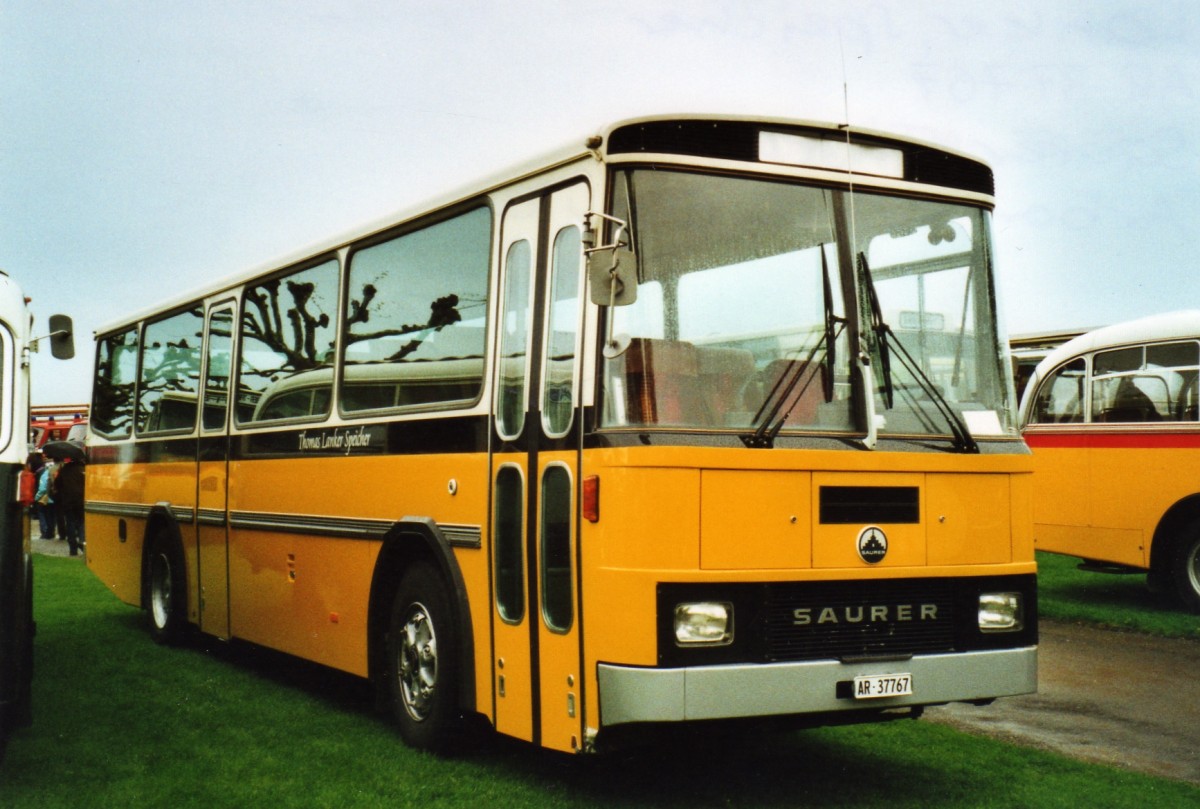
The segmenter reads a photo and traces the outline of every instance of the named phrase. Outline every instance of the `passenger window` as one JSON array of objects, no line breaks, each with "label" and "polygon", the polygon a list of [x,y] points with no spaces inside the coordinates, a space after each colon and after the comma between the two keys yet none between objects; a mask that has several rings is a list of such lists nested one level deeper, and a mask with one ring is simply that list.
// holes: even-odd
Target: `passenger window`
[{"label": "passenger window", "polygon": [[1092,421],[1101,423],[1124,422],[1155,422],[1163,420],[1163,414],[1170,412],[1168,389],[1164,378],[1153,374],[1139,373],[1113,375],[1093,380],[1092,388]]},{"label": "passenger window", "polygon": [[1059,368],[1039,387],[1034,412],[1034,422],[1042,424],[1049,423],[1082,423],[1084,419],[1084,380],[1086,376],[1086,364],[1084,358],[1078,358]]},{"label": "passenger window", "polygon": [[195,427],[198,404],[198,393],[203,333],[203,311],[195,307],[167,319],[147,324],[144,333],[137,407],[137,429],[139,433],[191,431]]},{"label": "passenger window", "polygon": [[1200,343],[1187,341],[1134,347],[1099,353],[1095,357],[1092,396],[1092,419],[1097,422],[1125,422],[1196,421],[1195,392],[1197,371],[1200,367]]},{"label": "passenger window", "polygon": [[138,339],[136,328],[100,339],[97,348],[96,370],[92,407],[89,418],[92,431],[109,439],[127,438],[132,434],[137,361]]},{"label": "passenger window", "polygon": [[561,229],[554,241],[553,254],[553,289],[548,318],[546,349],[546,364],[543,383],[543,409],[544,429],[549,436],[561,436],[566,434],[571,424],[576,371],[575,347],[580,314],[579,279],[582,253],[579,228],[573,226]]},{"label": "passenger window", "polygon": [[555,465],[547,468],[543,476],[541,500],[541,527],[542,613],[547,626],[554,631],[567,632],[573,623],[572,569],[571,560],[571,522],[572,506],[570,474],[564,466]]},{"label": "passenger window", "polygon": [[496,412],[497,429],[502,436],[514,439],[523,430],[526,404],[526,362],[529,322],[530,277],[532,266],[532,255],[529,241],[522,240],[513,243],[508,250],[505,262],[505,286],[501,318],[499,359],[500,365]]},{"label": "passenger window", "polygon": [[[284,418],[311,418],[328,414],[333,377],[333,354],[338,292],[338,265],[335,259],[247,288],[242,306],[238,417],[239,423],[251,423]],[[322,395],[313,393],[320,388]]]},{"label": "passenger window", "polygon": [[483,384],[491,219],[490,209],[481,207],[455,217],[355,251],[350,260],[341,409],[348,413],[399,407],[432,406],[477,400]]},{"label": "passenger window", "polygon": [[525,611],[524,564],[524,528],[523,509],[525,500],[522,473],[517,467],[505,465],[497,473],[495,485],[494,528],[496,603],[501,618],[507,622],[517,623],[523,619]]},{"label": "passenger window", "polygon": [[202,408],[202,422],[204,430],[222,430],[226,425],[226,414],[228,410],[231,372],[233,313],[230,308],[223,308],[212,313],[209,320],[209,345],[204,387],[205,393]]}]

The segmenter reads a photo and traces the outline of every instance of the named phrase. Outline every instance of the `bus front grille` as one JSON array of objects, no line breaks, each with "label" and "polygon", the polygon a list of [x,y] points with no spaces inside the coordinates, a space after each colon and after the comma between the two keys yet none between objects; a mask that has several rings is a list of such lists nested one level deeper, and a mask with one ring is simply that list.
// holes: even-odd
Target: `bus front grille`
[{"label": "bus front grille", "polygon": [[769,586],[762,615],[762,636],[764,659],[770,661],[790,661],[936,653],[955,650],[956,598],[950,581],[924,580],[790,584]]}]

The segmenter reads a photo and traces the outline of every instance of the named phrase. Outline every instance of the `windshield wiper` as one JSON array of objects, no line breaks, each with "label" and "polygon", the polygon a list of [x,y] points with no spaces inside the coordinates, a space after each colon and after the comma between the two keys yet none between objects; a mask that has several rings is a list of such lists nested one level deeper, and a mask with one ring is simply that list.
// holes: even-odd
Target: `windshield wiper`
[{"label": "windshield wiper", "polygon": [[[753,418],[760,425],[753,433],[742,437],[745,444],[752,448],[769,448],[792,412],[803,398],[814,378],[820,375],[822,379],[822,390],[825,402],[832,402],[834,389],[833,380],[836,352],[836,341],[846,321],[834,315],[832,293],[825,250],[821,248],[824,306],[824,333],[803,360],[793,362],[791,368],[782,372]],[[825,349],[819,375],[813,362],[823,345]]]},{"label": "windshield wiper", "polygon": [[[861,282],[865,289],[871,310],[871,329],[876,334],[880,363],[880,371],[883,378],[885,407],[892,410],[894,402],[894,387],[891,374],[889,345],[895,348],[898,358],[928,396],[949,426],[955,447],[962,452],[979,453],[979,447],[964,422],[896,336],[884,319],[872,276],[864,252],[858,254],[858,266]],[[872,391],[867,391],[868,396],[873,395]]]},{"label": "windshield wiper", "polygon": [[857,266],[862,284],[866,291],[870,308],[870,327],[877,337],[880,373],[882,377],[885,408],[892,409],[894,405],[894,389],[891,372],[890,354],[887,337],[892,331],[883,317],[881,307],[871,273],[864,252],[859,252],[857,259]]}]

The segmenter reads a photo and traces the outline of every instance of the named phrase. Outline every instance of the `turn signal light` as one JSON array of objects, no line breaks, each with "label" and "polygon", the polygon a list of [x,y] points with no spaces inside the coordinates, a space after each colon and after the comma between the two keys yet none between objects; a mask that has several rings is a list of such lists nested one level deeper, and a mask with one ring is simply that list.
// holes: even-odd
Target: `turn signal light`
[{"label": "turn signal light", "polygon": [[598,476],[593,475],[584,478],[582,485],[582,516],[589,522],[596,523],[599,519],[599,502],[600,482]]}]

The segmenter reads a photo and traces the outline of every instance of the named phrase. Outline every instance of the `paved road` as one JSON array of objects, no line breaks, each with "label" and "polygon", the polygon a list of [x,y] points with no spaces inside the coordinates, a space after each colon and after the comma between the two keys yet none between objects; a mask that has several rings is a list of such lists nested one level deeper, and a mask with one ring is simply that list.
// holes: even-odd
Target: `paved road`
[{"label": "paved road", "polygon": [[926,711],[925,717],[970,731],[1047,749],[1082,760],[1104,763],[1200,785],[1200,641],[1168,639],[1055,622],[1043,621],[1040,626],[1038,694],[1001,700],[984,708],[956,704]]},{"label": "paved road", "polygon": [[[32,550],[35,554],[39,554],[57,556],[68,556],[69,552],[68,543],[64,540],[41,540],[37,538],[36,529],[31,542]],[[79,557],[82,559],[82,552]]]}]

